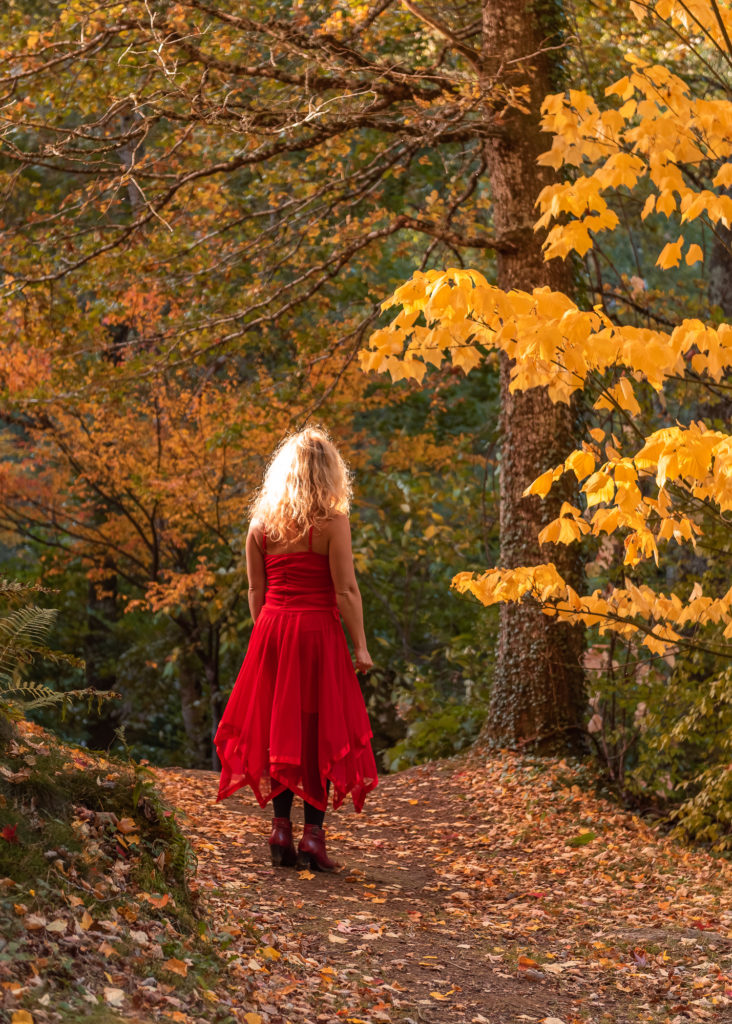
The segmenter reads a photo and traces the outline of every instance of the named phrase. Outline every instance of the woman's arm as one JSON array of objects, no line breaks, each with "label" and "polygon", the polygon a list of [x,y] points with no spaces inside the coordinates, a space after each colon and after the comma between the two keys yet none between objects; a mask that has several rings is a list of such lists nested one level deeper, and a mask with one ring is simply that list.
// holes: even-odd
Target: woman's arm
[{"label": "woman's arm", "polygon": [[330,569],[336,593],[336,602],[354,646],[354,658],[358,671],[368,671],[373,665],[367,646],[363,622],[362,602],[356,579],[352,553],[350,525],[348,518],[344,515],[338,515],[331,521],[329,535],[329,559]]},{"label": "woman's arm", "polygon": [[266,575],[264,557],[258,539],[259,528],[255,523],[251,523],[247,537],[246,546],[246,556],[248,583],[248,597],[250,612],[255,623],[264,602],[266,586]]}]

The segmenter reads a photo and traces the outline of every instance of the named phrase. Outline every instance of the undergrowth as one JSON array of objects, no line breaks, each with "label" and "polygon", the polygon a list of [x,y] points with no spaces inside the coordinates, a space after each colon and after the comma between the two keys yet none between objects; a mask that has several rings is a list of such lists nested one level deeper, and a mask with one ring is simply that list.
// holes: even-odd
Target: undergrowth
[{"label": "undergrowth", "polygon": [[[162,990],[175,989],[175,999],[201,998],[201,993],[215,991],[224,965],[200,913],[195,882],[196,859],[175,817],[155,789],[149,768],[63,746],[49,732],[22,720],[5,736],[0,755],[0,980],[4,994],[0,1015],[27,1007],[37,1020],[74,1021],[115,1020],[114,1009],[123,1009],[122,986],[130,973],[162,983]],[[225,1020],[223,1009],[211,1007],[206,1019]]]}]

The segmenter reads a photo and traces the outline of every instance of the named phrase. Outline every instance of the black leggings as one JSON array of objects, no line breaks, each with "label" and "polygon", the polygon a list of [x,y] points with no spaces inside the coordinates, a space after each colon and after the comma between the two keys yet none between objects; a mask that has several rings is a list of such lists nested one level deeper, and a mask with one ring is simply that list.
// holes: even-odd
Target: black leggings
[{"label": "black leggings", "polygon": [[[286,789],[272,799],[274,814],[275,817],[290,817],[294,794],[291,789]],[[303,800],[304,804],[304,819],[305,823],[322,827],[325,815],[325,811],[318,808]],[[330,788],[330,780],[326,779],[326,798]]]}]

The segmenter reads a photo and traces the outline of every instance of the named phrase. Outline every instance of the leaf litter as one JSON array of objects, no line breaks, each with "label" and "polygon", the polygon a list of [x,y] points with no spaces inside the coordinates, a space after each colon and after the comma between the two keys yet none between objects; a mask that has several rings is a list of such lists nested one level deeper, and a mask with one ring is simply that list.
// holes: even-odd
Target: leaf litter
[{"label": "leaf litter", "polygon": [[[44,850],[48,876],[34,888],[0,878],[0,898],[5,916],[0,952],[0,1016],[16,1024],[39,1024],[83,1020],[86,1011],[112,1021],[242,1024],[444,1024],[510,1024],[524,1020],[552,1024],[680,1024],[687,1021],[732,1022],[732,921],[729,862],[686,847],[589,791],[581,769],[566,763],[474,751],[384,777],[361,816],[345,805],[325,818],[329,851],[343,866],[335,875],[270,867],[268,853],[271,807],[261,810],[248,790],[216,805],[217,773],[156,768],[156,782],[198,855],[198,874],[190,886],[197,917],[184,922],[172,892],[141,885],[135,874],[147,843],[145,797],[139,800],[134,817],[78,805],[71,826],[84,845],[77,855],[64,848]],[[30,725],[2,774],[10,788],[28,784],[22,765],[44,757],[54,740]],[[91,772],[102,792],[119,770],[96,756],[63,748],[78,771]],[[22,851],[29,840],[27,822],[0,841]],[[146,854],[161,881],[170,853],[153,848]]]},{"label": "leaf litter", "polygon": [[[453,759],[421,765],[383,778],[360,816],[345,805],[325,817],[329,854],[343,865],[335,874],[272,868],[268,856],[271,806],[261,810],[247,789],[216,805],[217,775],[208,771],[157,769],[157,779],[197,852],[199,893],[235,984],[222,995],[232,1019],[250,1024],[354,1024],[384,1021],[396,1024],[511,1024],[522,1020],[546,1024],[681,1024],[688,1021],[732,1022],[732,911],[729,900],[732,864],[679,844],[631,814],[583,789],[581,769],[562,761],[488,755],[477,748]],[[296,801],[292,818],[297,842],[299,805]]]}]

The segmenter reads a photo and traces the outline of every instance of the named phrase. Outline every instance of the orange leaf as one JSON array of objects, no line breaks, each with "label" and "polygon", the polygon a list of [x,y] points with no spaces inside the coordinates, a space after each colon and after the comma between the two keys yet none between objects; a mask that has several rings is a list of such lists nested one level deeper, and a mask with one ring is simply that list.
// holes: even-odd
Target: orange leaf
[{"label": "orange leaf", "polygon": [[181,960],[174,958],[170,958],[162,964],[164,968],[183,977],[186,977],[188,972],[188,966]]},{"label": "orange leaf", "polygon": [[170,900],[170,894],[166,893],[161,895],[154,895],[144,892],[139,895],[153,906],[157,908],[162,908],[166,906]]}]

